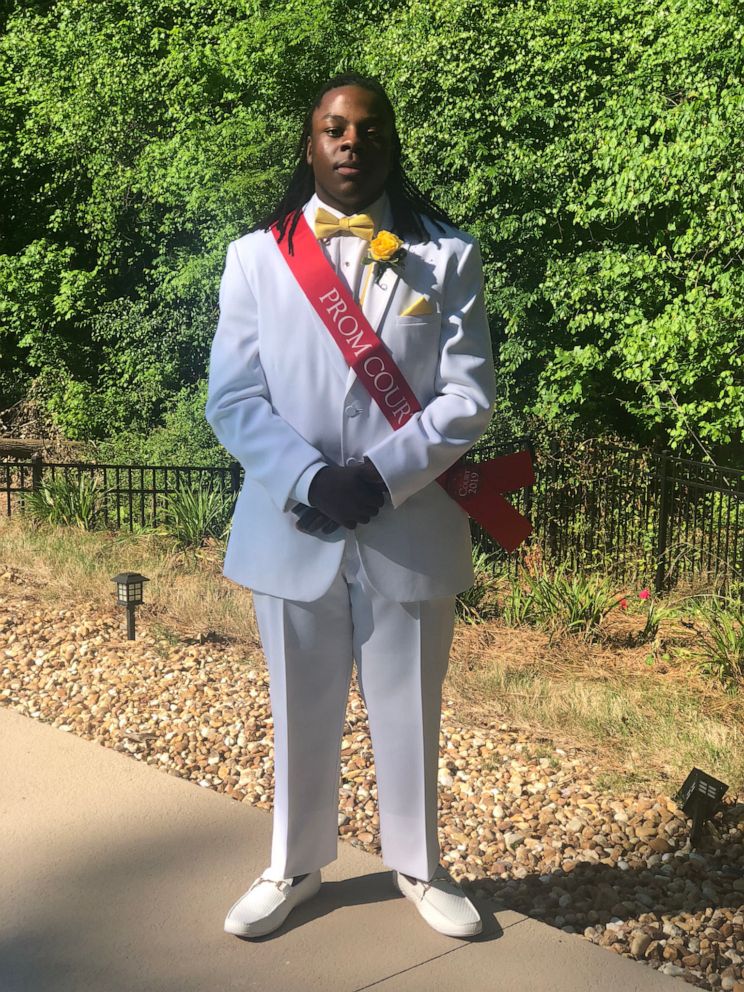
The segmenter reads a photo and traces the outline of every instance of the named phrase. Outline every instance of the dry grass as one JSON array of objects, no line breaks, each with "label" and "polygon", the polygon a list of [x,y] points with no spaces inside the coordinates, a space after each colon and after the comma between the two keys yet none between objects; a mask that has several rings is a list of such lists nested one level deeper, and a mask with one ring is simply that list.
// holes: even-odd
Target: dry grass
[{"label": "dry grass", "polygon": [[[744,792],[744,692],[732,695],[698,672],[693,660],[694,633],[672,621],[664,621],[654,644],[637,645],[632,636],[644,627],[641,615],[613,613],[605,620],[596,644],[566,637],[550,640],[547,633],[530,628],[508,628],[498,620],[474,625],[458,622],[444,694],[457,719],[465,725],[486,727],[503,722],[521,727],[534,755],[541,756],[541,743],[579,749],[595,767],[598,783],[610,789],[674,792],[695,764],[729,784],[731,794]],[[54,605],[72,601],[108,612],[114,611],[112,576],[120,571],[138,571],[150,577],[145,604],[138,612],[137,623],[172,641],[218,636],[242,644],[252,655],[261,652],[249,592],[222,577],[220,545],[208,543],[198,554],[178,552],[170,539],[149,534],[91,532],[34,525],[22,518],[0,519],[0,560],[22,573],[35,597]]]},{"label": "dry grass", "polygon": [[37,597],[49,604],[72,602],[108,612],[115,608],[112,577],[122,571],[140,572],[150,579],[145,588],[145,604],[137,611],[137,624],[172,637],[203,638],[213,634],[254,647],[259,645],[250,592],[221,575],[221,552],[216,542],[208,543],[198,553],[178,551],[171,539],[159,535],[122,532],[85,532],[70,528],[34,524],[19,517],[0,519],[0,561],[13,567],[27,577]]},{"label": "dry grass", "polygon": [[618,618],[627,629],[624,647],[616,623],[610,643],[587,644],[567,636],[550,645],[548,634],[529,628],[514,630],[494,622],[480,626],[458,625],[448,677],[453,709],[461,720],[480,723],[503,721],[521,725],[537,743],[541,737],[560,746],[580,749],[596,767],[598,778],[609,788],[634,788],[669,792],[679,786],[694,765],[727,782],[734,793],[744,792],[744,700],[741,693],[732,696],[698,673],[677,636],[659,640],[657,645],[627,646],[634,630],[644,625],[639,618]]}]

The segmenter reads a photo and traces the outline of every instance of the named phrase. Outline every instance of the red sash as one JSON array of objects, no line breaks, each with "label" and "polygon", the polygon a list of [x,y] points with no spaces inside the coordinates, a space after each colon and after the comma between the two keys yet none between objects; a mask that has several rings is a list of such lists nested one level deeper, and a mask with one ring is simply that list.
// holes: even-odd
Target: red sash
[{"label": "red sash", "polygon": [[[304,217],[300,216],[293,238],[293,254],[289,253],[287,236],[280,241],[277,226],[271,228],[280,251],[298,283],[341,351],[344,358],[377,404],[394,430],[400,429],[422,407],[386,347],[370,325],[354,298],[328,261]],[[514,551],[532,531],[531,523],[500,495],[534,484],[535,479],[529,451],[525,450],[479,463],[459,461],[436,480],[506,551]]]}]

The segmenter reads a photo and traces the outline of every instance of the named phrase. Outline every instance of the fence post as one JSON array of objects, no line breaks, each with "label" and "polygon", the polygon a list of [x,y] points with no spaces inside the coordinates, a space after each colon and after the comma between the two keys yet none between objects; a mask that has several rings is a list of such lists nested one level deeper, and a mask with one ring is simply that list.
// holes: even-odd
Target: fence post
[{"label": "fence post", "polygon": [[233,461],[230,466],[231,488],[231,492],[234,497],[238,495],[240,487],[240,463],[237,461]]},{"label": "fence post", "polygon": [[[532,465],[534,470],[536,463],[536,455],[534,442],[531,436],[524,436],[519,439],[521,443],[525,443],[529,453]],[[525,492],[525,513],[528,518],[532,518],[533,504],[533,486],[529,486]],[[535,535],[533,534],[533,540]]]},{"label": "fence post", "polygon": [[42,480],[43,464],[43,460],[41,452],[37,451],[31,455],[32,485],[32,490],[36,491],[40,488]]},{"label": "fence post", "polygon": [[558,459],[560,448],[559,442],[554,437],[549,443],[550,461],[550,483],[548,489],[545,493],[546,513],[548,526],[547,531],[547,542],[548,553],[554,562],[557,555],[557,524],[556,515],[557,501]]},{"label": "fence post", "polygon": [[663,590],[664,586],[667,544],[668,506],[669,480],[668,481],[669,449],[664,449],[660,455],[660,470],[659,474],[660,488],[658,515],[657,546],[657,564],[654,585],[656,594],[660,594]]}]

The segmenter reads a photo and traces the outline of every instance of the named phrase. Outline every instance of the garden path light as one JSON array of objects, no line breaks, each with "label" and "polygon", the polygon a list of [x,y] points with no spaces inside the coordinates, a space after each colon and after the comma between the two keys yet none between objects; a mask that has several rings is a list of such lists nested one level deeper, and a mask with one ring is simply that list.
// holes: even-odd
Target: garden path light
[{"label": "garden path light", "polygon": [[693,820],[693,825],[690,839],[693,847],[698,845],[703,824],[716,812],[722,797],[728,789],[727,785],[695,767],[689,774],[678,792],[674,797],[674,801],[682,808],[685,814]]},{"label": "garden path light", "polygon": [[127,621],[128,639],[135,640],[135,607],[143,603],[143,584],[150,579],[138,573],[124,572],[119,574],[112,579],[116,586],[117,605],[127,606]]}]

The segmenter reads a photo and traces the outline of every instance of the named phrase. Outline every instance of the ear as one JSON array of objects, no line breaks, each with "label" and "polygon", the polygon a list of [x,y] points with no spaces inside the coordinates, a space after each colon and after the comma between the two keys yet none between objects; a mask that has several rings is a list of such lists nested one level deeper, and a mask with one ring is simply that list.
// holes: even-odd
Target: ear
[{"label": "ear", "polygon": [[312,137],[308,134],[306,145],[306,161],[308,165],[312,166]]}]

